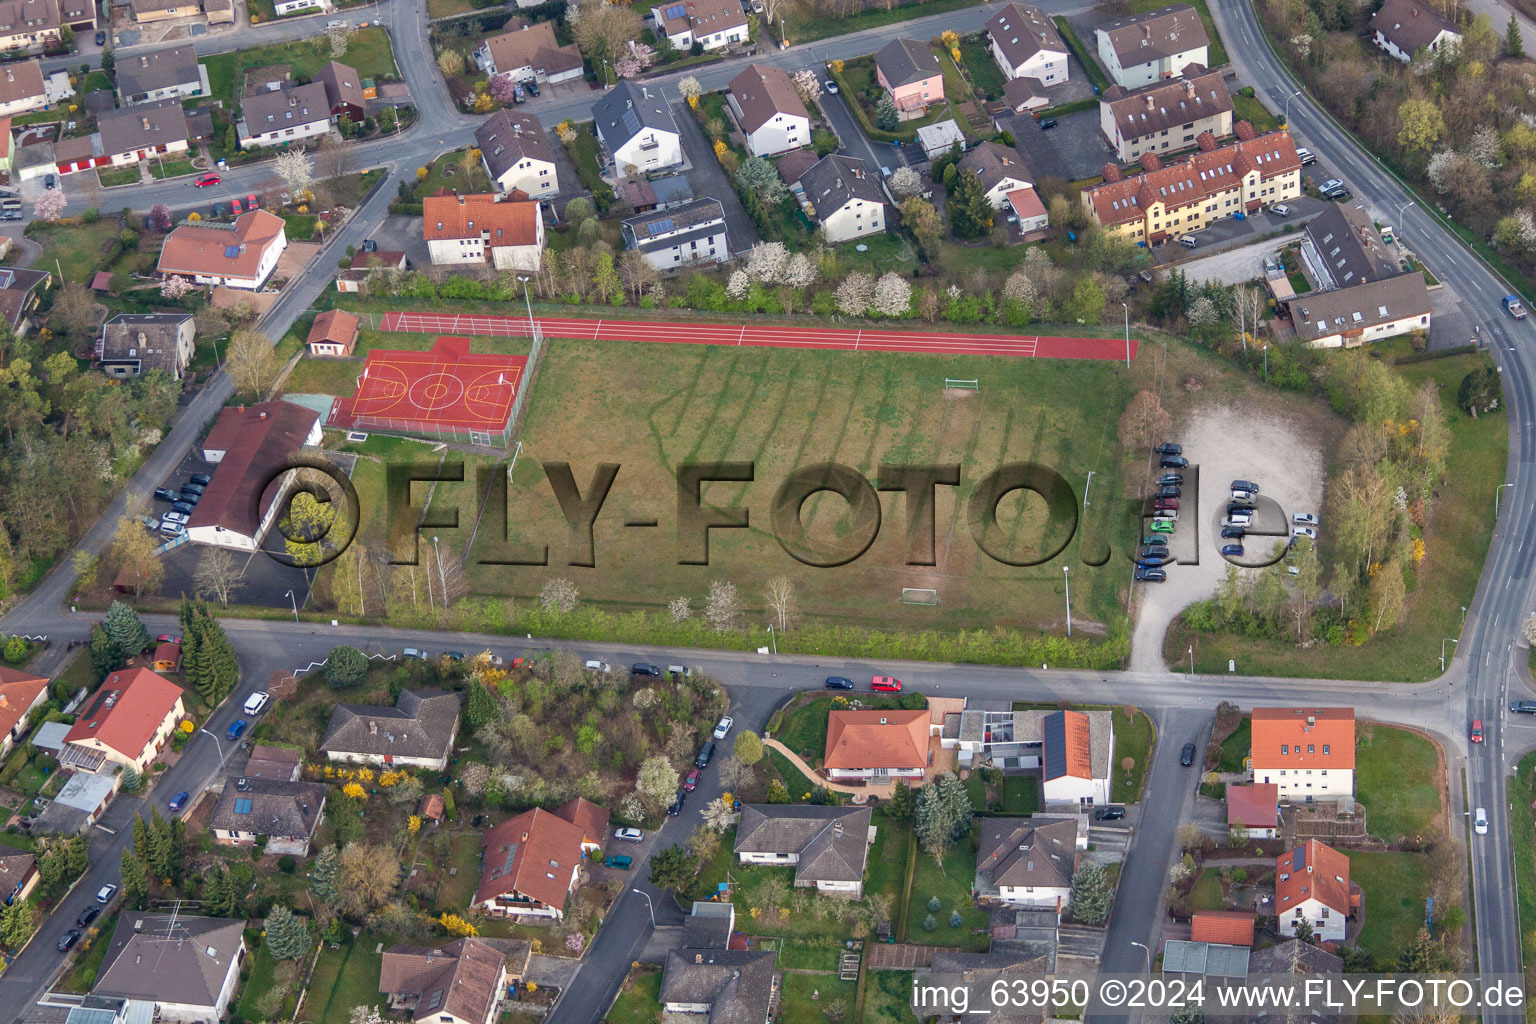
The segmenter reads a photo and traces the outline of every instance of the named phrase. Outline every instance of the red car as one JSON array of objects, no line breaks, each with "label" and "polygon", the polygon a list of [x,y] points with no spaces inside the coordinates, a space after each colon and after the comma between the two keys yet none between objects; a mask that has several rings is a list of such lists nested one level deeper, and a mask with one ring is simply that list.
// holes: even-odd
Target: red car
[{"label": "red car", "polygon": [[696,789],[701,777],[701,770],[697,768],[693,768],[688,773],[684,781],[683,787],[685,791],[691,792]]},{"label": "red car", "polygon": [[242,202],[240,199],[236,198],[231,201],[231,211],[232,215],[238,216],[243,213]]},{"label": "red car", "polygon": [[1178,499],[1157,499],[1153,506],[1155,511],[1168,510],[1177,510],[1179,507]]},{"label": "red car", "polygon": [[1473,720],[1470,731],[1470,739],[1472,743],[1484,743],[1483,724],[1481,720]]},{"label": "red car", "polygon": [[872,679],[871,689],[875,691],[892,692],[898,692],[902,690],[902,685],[901,681],[889,676],[877,676]]},{"label": "red car", "polygon": [[210,186],[220,184],[222,179],[219,175],[210,173],[211,174],[205,174],[197,178],[194,183],[195,187],[201,188]]},{"label": "red car", "polygon": [[159,634],[156,639],[158,643],[163,643],[180,644],[182,640],[181,636],[169,634]]},{"label": "red car", "polygon": [[249,210],[258,210],[260,207],[257,195],[253,194],[249,194],[246,198],[246,205]]}]

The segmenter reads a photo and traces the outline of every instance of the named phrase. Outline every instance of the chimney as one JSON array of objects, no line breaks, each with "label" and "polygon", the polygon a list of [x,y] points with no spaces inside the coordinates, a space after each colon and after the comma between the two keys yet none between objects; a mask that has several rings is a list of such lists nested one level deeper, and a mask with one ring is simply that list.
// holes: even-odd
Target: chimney
[{"label": "chimney", "polygon": [[1155,97],[1149,93],[1145,98],[1145,106],[1148,111],[1154,110],[1155,105]]},{"label": "chimney", "polygon": [[843,833],[843,828],[841,820],[836,820],[833,824],[833,832],[835,837],[841,837]]},{"label": "chimney", "polygon": [[369,721],[369,735],[377,735],[377,721]]},{"label": "chimney", "polygon": [[237,411],[241,413],[245,411],[245,404],[241,404],[237,406]]},{"label": "chimney", "polygon": [[146,117],[142,117],[141,120],[142,128],[146,131],[150,130],[151,127],[149,119]]},{"label": "chimney", "polygon": [[141,68],[147,68],[148,64],[148,57],[148,55],[141,56]]},{"label": "chimney", "polygon": [[265,420],[269,414],[264,410],[259,413],[259,420]]},{"label": "chimney", "polygon": [[1144,23],[1142,26],[1144,38],[1150,40],[1151,34],[1150,25]]},{"label": "chimney", "polygon": [[1184,85],[1186,96],[1193,97],[1195,92],[1195,87],[1193,81],[1185,80]]},{"label": "chimney", "polygon": [[522,842],[527,842],[529,834],[527,831],[523,831],[521,835]]},{"label": "chimney", "polygon": [[695,964],[703,964],[703,953],[696,953],[694,960]]}]

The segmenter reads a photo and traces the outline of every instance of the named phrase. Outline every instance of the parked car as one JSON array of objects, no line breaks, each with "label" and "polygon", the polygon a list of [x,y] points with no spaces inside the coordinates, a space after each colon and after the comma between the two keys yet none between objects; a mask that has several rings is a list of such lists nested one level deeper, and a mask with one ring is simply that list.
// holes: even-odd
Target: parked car
[{"label": "parked car", "polygon": [[1176,524],[1175,520],[1168,518],[1157,518],[1152,521],[1150,528],[1153,532],[1169,534],[1174,533],[1176,529]]},{"label": "parked car", "polygon": [[251,716],[259,714],[265,707],[270,699],[270,695],[265,691],[256,691],[246,700],[243,706],[244,713]]},{"label": "parked car", "polygon": [[540,96],[540,88],[537,82],[533,79],[527,79],[522,84],[529,94],[534,97]]},{"label": "parked car", "polygon": [[220,202],[213,205],[213,215],[214,219],[221,219],[225,217],[226,213],[226,207],[224,203]]},{"label": "parked car", "polygon": [[1240,557],[1244,556],[1244,547],[1241,543],[1226,544],[1222,547],[1220,552],[1223,556]]},{"label": "parked car", "polygon": [[734,723],[732,716],[723,716],[717,724],[713,731],[713,739],[717,740],[723,740],[728,734]]},{"label": "parked car", "polygon": [[162,523],[173,523],[181,525],[185,525],[189,519],[187,514],[175,511],[163,513],[162,518]]},{"label": "parked car", "polygon": [[1126,811],[1124,807],[1115,807],[1102,807],[1096,810],[1094,816],[1096,820],[1101,821],[1120,820],[1124,819],[1126,815]]},{"label": "parked car", "polygon": [[206,490],[207,485],[191,482],[183,484],[178,488],[181,493],[186,493],[195,494],[201,496]]},{"label": "parked car", "polygon": [[830,78],[823,83],[825,92],[832,95],[837,95],[839,91],[837,84]]},{"label": "parked car", "polygon": [[1255,493],[1247,490],[1233,488],[1230,493],[1231,500],[1244,503],[1252,503],[1256,497]]},{"label": "parked car", "polygon": [[1168,538],[1162,533],[1155,532],[1142,537],[1141,544],[1145,547],[1166,547]]},{"label": "parked car", "polygon": [[706,768],[714,755],[715,749],[715,741],[709,740],[704,743],[694,761],[694,767],[701,769]]},{"label": "parked car", "polygon": [[679,790],[676,794],[674,800],[667,809],[668,816],[678,816],[683,808],[686,798],[686,791]]},{"label": "parked car", "polygon": [[168,804],[168,809],[173,812],[180,811],[187,803],[189,799],[189,793],[186,791],[182,791],[175,794]]},{"label": "parked car", "polygon": [[852,680],[844,677],[837,677],[827,677],[824,684],[824,688],[829,689],[852,690],[855,686]]},{"label": "parked car", "polygon": [[99,46],[106,46],[107,35],[105,31],[97,31],[95,34],[95,43]]},{"label": "parked car", "polygon": [[1160,460],[1159,467],[1163,469],[1184,469],[1188,468],[1189,464],[1188,460],[1181,456],[1175,456],[1165,455]]},{"label": "parked car", "polygon": [[1161,486],[1181,486],[1184,481],[1182,474],[1176,473],[1167,473],[1158,478],[1158,484]]},{"label": "parked car", "polygon": [[81,932],[76,929],[71,929],[64,934],[57,942],[57,950],[60,952],[67,952],[78,940],[81,936]]},{"label": "parked car", "polygon": [[238,739],[245,731],[248,724],[246,720],[242,719],[236,719],[230,726],[227,732],[227,739],[232,741]]},{"label": "parked car", "polygon": [[610,674],[612,669],[610,664],[600,660],[593,659],[584,662],[584,668],[588,670],[605,674]]},{"label": "parked car", "polygon": [[1159,498],[1154,501],[1153,505],[1154,511],[1173,510],[1175,511],[1179,509],[1179,503],[1177,499],[1171,498]]},{"label": "parked car", "polygon": [[697,768],[691,768],[686,776],[683,785],[684,790],[690,792],[694,791],[697,787],[701,777],[701,770]]},{"label": "parked car", "polygon": [[185,498],[180,498],[177,500],[173,501],[171,507],[172,511],[184,514],[188,516],[195,510],[195,504]]},{"label": "parked car", "polygon": [[634,859],[628,855],[610,855],[604,862],[605,867],[614,868],[620,870],[630,870]]},{"label": "parked car", "polygon": [[1194,743],[1186,743],[1182,748],[1180,758],[1181,765],[1186,766],[1190,766],[1193,764],[1196,751],[1196,747]]},{"label": "parked car", "polygon": [[627,842],[639,842],[643,841],[644,835],[640,829],[631,827],[617,829],[614,833],[614,839]]},{"label": "parked car", "polygon": [[1317,515],[1309,513],[1297,513],[1292,516],[1292,521],[1294,525],[1316,527],[1320,525],[1320,520]]},{"label": "parked car", "polygon": [[1470,733],[1470,742],[1480,744],[1484,742],[1483,722],[1479,719],[1474,719],[1471,724]]},{"label": "parked car", "polygon": [[1318,533],[1314,528],[1305,526],[1295,526],[1292,530],[1292,538],[1305,538],[1315,542],[1318,538]]},{"label": "parked car", "polygon": [[465,653],[461,651],[451,650],[444,653],[444,656],[451,661],[456,662],[463,662],[465,659]]},{"label": "parked car", "polygon": [[1040,120],[1039,124],[1040,130],[1049,130],[1054,128],[1057,126],[1057,122],[1056,118],[1048,117]]},{"label": "parked car", "polygon": [[1473,824],[1475,833],[1481,835],[1486,835],[1489,830],[1489,822],[1486,810],[1479,806],[1474,813]]},{"label": "parked car", "polygon": [[370,238],[364,240],[362,244],[362,252],[367,253],[377,252],[378,245],[376,240]]},{"label": "parked car", "polygon": [[412,647],[403,649],[402,656],[406,659],[427,660],[428,655],[425,650]]},{"label": "parked car", "polygon": [[1536,714],[1536,701],[1522,700],[1510,703],[1510,711],[1514,713],[1531,714]]},{"label": "parked car", "polygon": [[877,676],[872,679],[871,689],[875,691],[890,692],[898,692],[902,690],[902,685],[901,681],[889,676]]},{"label": "parked car", "polygon": [[1135,571],[1135,580],[1143,582],[1165,582],[1167,577],[1166,571],[1161,568],[1142,566],[1138,566]]},{"label": "parked car", "polygon": [[186,528],[184,524],[172,522],[162,522],[159,527],[160,532],[168,537],[175,538],[185,533]]},{"label": "parked car", "polygon": [[82,928],[88,926],[100,915],[101,911],[99,907],[87,907],[81,912],[77,918],[76,924]]},{"label": "parked car", "polygon": [[632,665],[631,674],[635,676],[654,677],[659,677],[661,674],[660,669],[654,664],[642,662],[638,662]]},{"label": "parked car", "polygon": [[1255,510],[1252,503],[1237,501],[1227,503],[1226,510],[1227,515],[1246,514],[1251,515]]},{"label": "parked car", "polygon": [[1270,213],[1279,217],[1284,218],[1289,216],[1290,208],[1281,202],[1270,207]]},{"label": "parked car", "polygon": [[155,489],[153,496],[155,500],[173,502],[177,500],[177,492],[167,487],[160,487]]},{"label": "parked car", "polygon": [[194,187],[201,188],[221,184],[222,180],[221,176],[213,173],[200,175],[194,182]]},{"label": "parked car", "polygon": [[1260,487],[1255,483],[1247,480],[1236,479],[1231,482],[1230,486],[1232,490],[1236,491],[1240,490],[1250,492],[1256,496],[1260,491]]},{"label": "parked car", "polygon": [[52,190],[56,188],[57,184],[57,180],[55,174],[47,174],[45,177],[45,189]]},{"label": "parked car", "polygon": [[156,643],[165,643],[180,644],[182,640],[181,635],[167,634],[159,634],[156,638]]},{"label": "parked car", "polygon": [[1245,537],[1246,533],[1246,529],[1242,526],[1223,526],[1220,532],[1221,539],[1241,539]]},{"label": "parked car", "polygon": [[109,884],[102,887],[98,892],[96,898],[99,903],[106,904],[114,897],[118,889],[117,884]]},{"label": "parked car", "polygon": [[245,202],[246,202],[247,209],[252,210],[260,209],[260,204],[257,195],[253,193],[247,195]]},{"label": "parked car", "polygon": [[235,198],[230,201],[230,209],[233,216],[240,216],[244,211],[241,199]]},{"label": "parked car", "polygon": [[1163,498],[1179,498],[1181,495],[1181,487],[1173,485],[1168,485],[1160,488],[1157,496]]},{"label": "parked car", "polygon": [[1308,166],[1316,161],[1315,155],[1306,147],[1298,147],[1296,152],[1302,166]]},{"label": "parked car", "polygon": [[1165,456],[1178,456],[1182,455],[1182,444],[1171,442],[1164,442],[1153,449],[1154,453]]},{"label": "parked car", "polygon": [[528,97],[526,91],[521,84],[514,85],[514,102],[518,104],[526,102]]},{"label": "parked car", "polygon": [[1335,178],[1325,180],[1318,188],[1321,193],[1326,194],[1333,190],[1343,186],[1343,182],[1339,179]]}]

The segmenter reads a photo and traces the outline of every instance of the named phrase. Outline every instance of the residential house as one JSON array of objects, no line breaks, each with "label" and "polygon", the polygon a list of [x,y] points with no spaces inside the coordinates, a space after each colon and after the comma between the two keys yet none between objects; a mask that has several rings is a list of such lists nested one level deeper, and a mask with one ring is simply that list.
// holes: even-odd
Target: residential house
[{"label": "residential house", "polygon": [[0,116],[7,117],[45,108],[48,102],[40,61],[36,59],[0,65]]},{"label": "residential house", "polygon": [[1370,19],[1371,39],[1377,46],[1396,59],[1406,63],[1422,52],[1431,55],[1459,47],[1463,37],[1453,23],[1441,17],[1433,7],[1418,0],[1386,0]]},{"label": "residential house", "polygon": [[0,0],[0,51],[10,52],[50,47],[61,43],[63,18],[58,0]]},{"label": "residential house", "polygon": [[1006,206],[1012,210],[1019,230],[1026,238],[1032,234],[1044,231],[1049,225],[1049,217],[1045,205],[1033,187],[1029,186],[1006,193]]},{"label": "residential house", "polygon": [[888,709],[874,710],[833,709],[829,711],[823,770],[832,781],[884,784],[895,779],[922,780],[928,765],[928,711],[922,710]]},{"label": "residential house", "polygon": [[303,757],[299,750],[255,743],[242,773],[247,778],[289,781],[298,781],[301,773]]},{"label": "residential house", "polygon": [[1047,805],[1110,802],[1114,716],[1107,710],[1070,711],[962,709],[944,710],[932,725],[942,748],[956,751],[956,762],[960,768],[974,768],[989,764],[1007,773],[1041,771],[1043,796]]},{"label": "residential house", "polygon": [[145,24],[182,18],[195,17],[202,13],[201,0],[130,0],[129,5],[134,23]]},{"label": "residential house", "polygon": [[820,891],[862,897],[863,876],[869,848],[876,836],[869,807],[749,804],[743,806],[733,849],[741,863],[795,865],[795,886],[814,887]]},{"label": "residential house", "polygon": [[331,129],[331,107],[325,85],[318,80],[307,85],[290,85],[284,89],[247,96],[241,101],[241,116],[237,124],[239,142],[242,149],[282,145],[324,135]]},{"label": "residential house", "polygon": [[959,173],[977,173],[987,197],[994,210],[1000,210],[1007,204],[1009,194],[1020,189],[1031,188],[1034,176],[1024,162],[1018,151],[995,142],[985,141],[968,151],[958,164]]},{"label": "residential house", "polygon": [[73,32],[94,32],[98,26],[98,17],[97,6],[94,0],[58,0],[62,20]]},{"label": "residential house", "polygon": [[346,311],[334,309],[318,314],[306,338],[306,346],[312,356],[351,356],[359,334],[360,320],[356,315]]},{"label": "residential house", "polygon": [[25,901],[36,886],[40,878],[34,854],[0,844],[0,893],[6,906],[10,906],[19,900]]},{"label": "residential house", "polygon": [[6,267],[0,269],[0,320],[7,324],[18,337],[25,336],[37,323],[35,313],[40,304],[40,292],[46,292],[51,286],[52,275],[50,271]]},{"label": "residential house", "polygon": [[1338,942],[1345,938],[1347,920],[1361,903],[1360,886],[1350,881],[1350,863],[1347,856],[1318,840],[1312,838],[1276,858],[1275,880],[1275,900],[1279,931],[1289,935],[1304,921],[1310,925],[1317,941]]},{"label": "residential house", "polygon": [[1184,67],[1180,78],[1159,81],[1130,90],[1117,85],[1110,86],[1100,97],[1099,104],[1101,130],[1121,162],[1133,162],[1143,153],[1176,151],[1196,146],[1196,139],[1204,132],[1219,140],[1233,133],[1233,100],[1220,71],[1208,71],[1197,65]]},{"label": "residential house", "polygon": [[1343,204],[1331,204],[1308,224],[1301,243],[1302,259],[1317,288],[1287,302],[1297,336],[1315,348],[1352,347],[1407,333],[1430,331],[1433,307],[1421,272],[1401,264],[1384,243],[1371,217],[1363,211]]},{"label": "residential house", "polygon": [[1318,799],[1352,798],[1354,791],[1355,747],[1355,718],[1353,708],[1254,708],[1251,719],[1251,756],[1254,782],[1276,784],[1280,801],[1311,803]]},{"label": "residential house", "polygon": [[476,147],[480,152],[487,177],[502,194],[521,191],[526,198],[540,199],[555,195],[560,190],[554,149],[538,118],[504,108],[481,123],[475,130]]},{"label": "residential house", "polygon": [[538,271],[541,265],[545,234],[540,202],[508,200],[498,202],[494,193],[460,195],[442,190],[424,200],[423,232],[434,265],[490,265],[499,270]]},{"label": "residential house", "polygon": [[1250,948],[1245,946],[1197,941],[1169,939],[1164,943],[1162,969],[1163,974],[1177,976],[1191,982],[1206,977],[1231,980],[1246,978],[1249,972]]},{"label": "residential house", "polygon": [[348,267],[339,274],[336,281],[337,291],[345,293],[358,293],[362,292],[371,276],[378,272],[391,270],[403,272],[410,267],[405,251],[390,251],[378,250],[370,252],[358,252],[351,257]]},{"label": "residential house", "polygon": [[1076,818],[1038,817],[1026,818],[990,817],[978,819],[980,830],[974,888],[980,898],[1010,905],[1054,908],[1058,913],[1065,910],[1070,901],[1071,882],[1076,866],[1079,824]]},{"label": "residential house", "polygon": [[774,156],[809,145],[811,132],[809,114],[794,82],[784,69],[754,63],[735,76],[728,85],[728,101],[746,136],[749,150],[755,156]]},{"label": "residential house", "polygon": [[69,835],[81,834],[93,826],[107,809],[123,781],[121,772],[114,765],[112,771],[99,774],[82,771],[74,772],[41,814],[34,821],[32,828],[33,833]]},{"label": "residential house", "polygon": [[886,45],[875,56],[877,82],[892,99],[902,120],[920,117],[929,105],[945,102],[944,84],[939,59],[927,43],[898,37]]},{"label": "residential house", "polygon": [[156,1020],[186,1024],[222,1019],[240,980],[240,969],[245,960],[244,920],[142,912],[126,909],[121,912],[92,990],[94,995],[144,1000],[153,1003]]},{"label": "residential house", "polygon": [[738,1024],[766,1024],[775,987],[775,953],[771,951],[681,948],[668,951],[660,992],[660,1001],[664,1012],[706,1016],[706,1020]]},{"label": "residential house", "polygon": [[345,117],[350,122],[361,122],[366,116],[366,100],[360,77],[353,67],[331,60],[315,74],[313,81],[323,86],[330,115],[337,118]]},{"label": "residential house", "polygon": [[589,852],[600,852],[607,828],[608,812],[579,797],[552,811],[536,807],[488,829],[482,839],[481,880],[474,897],[473,908],[493,916],[563,919],[567,897],[579,884],[581,868]]},{"label": "residential house", "polygon": [[620,82],[600,98],[592,107],[595,131],[608,156],[611,167],[623,175],[655,171],[683,163],[680,134],[671,109],[660,89],[627,81]]},{"label": "residential house", "polygon": [[[1309,941],[1285,939],[1276,944],[1253,952],[1250,958],[1250,976],[1271,977],[1282,983],[1305,983],[1307,979],[1344,973],[1342,958]],[[1235,1019],[1243,1024],[1339,1024],[1344,1020],[1355,1021],[1353,1012],[1346,1019],[1337,1012],[1329,1013],[1319,1006],[1306,1009],[1299,1007],[1278,1012],[1269,1007],[1255,1009]]]},{"label": "residential house", "polygon": [[786,154],[777,161],[776,166],[780,179],[797,194],[803,194],[803,187],[801,183],[804,173],[821,160],[812,149],[801,149]]},{"label": "residential house", "polygon": [[966,143],[965,135],[954,118],[921,126],[917,130],[917,142],[930,161],[951,152],[958,153],[964,150]]},{"label": "residential house", "polygon": [[[187,536],[194,542],[246,551],[257,551],[284,503],[282,499],[292,484],[295,471],[290,469],[291,458],[304,447],[318,447],[322,439],[320,416],[312,410],[293,403],[278,401],[224,408],[203,443],[204,461],[217,463],[211,481],[187,522]],[[269,483],[280,476],[285,479],[265,505],[263,495]]]},{"label": "residential house", "polygon": [[859,159],[830,153],[801,174],[800,180],[806,201],[827,242],[833,244],[883,234],[885,229],[887,199],[875,173]]},{"label": "residential house", "polygon": [[911,1007],[918,1020],[962,1021],[966,1024],[1045,1024],[1050,1014],[1030,1007],[1010,1005],[1007,1000],[974,999],[964,1013],[956,1012],[956,1007],[937,1000],[920,997],[919,993],[934,986],[965,985],[973,995],[1010,990],[1015,986],[1030,984],[1033,978],[1044,980],[1051,971],[1051,957],[1031,951],[999,950],[995,948],[984,953],[935,951],[929,965],[915,972],[911,994]]},{"label": "residential house", "polygon": [[1193,941],[1248,947],[1254,945],[1255,917],[1252,911],[1196,910],[1191,917],[1191,937]]},{"label": "residential house", "polygon": [[308,857],[313,837],[323,818],[327,787],[320,783],[230,776],[225,782],[208,824],[216,842],[224,845],[252,846],[265,836],[265,853]]},{"label": "residential house", "polygon": [[1161,79],[1175,77],[1191,63],[1209,67],[1209,38],[1196,10],[1188,4],[1176,4],[1143,13],[1112,19],[1095,29],[1096,46],[1100,61],[1115,83],[1127,89],[1134,89]]},{"label": "residential house", "polygon": [[1282,129],[1255,136],[1244,122],[1237,125],[1238,140],[1221,147],[1208,135],[1199,136],[1200,151],[1164,165],[1155,153],[1142,154],[1143,173],[1125,177],[1116,163],[1104,166],[1105,183],[1082,190],[1082,201],[1091,222],[1139,245],[1155,245],[1171,237],[1200,229],[1220,219],[1253,213],[1261,208],[1301,196],[1301,165],[1288,130]]},{"label": "residential house", "polygon": [[284,221],[266,210],[253,210],[240,215],[230,224],[206,221],[182,223],[170,232],[163,243],[156,270],[163,275],[190,276],[196,283],[253,290],[260,289],[270,277],[287,245]]},{"label": "residential house", "polygon": [[557,43],[552,22],[529,23],[521,19],[513,19],[518,27],[487,39],[472,54],[477,67],[490,77],[502,76],[519,83],[530,79],[540,82],[557,83],[579,78],[583,71],[583,59],[576,45],[561,46]]},{"label": "residential house", "polygon": [[440,771],[446,767],[459,724],[459,697],[453,693],[431,690],[403,690],[394,707],[362,705],[340,705],[334,708],[320,750],[330,761],[426,768]]},{"label": "residential house", "polygon": [[1270,839],[1278,837],[1279,815],[1279,786],[1275,783],[1256,783],[1249,785],[1228,784],[1226,789],[1227,819],[1229,833],[1255,839]]},{"label": "residential house", "polygon": [[748,26],[745,9],[737,0],[680,0],[676,3],[668,2],[651,7],[651,15],[659,35],[665,35],[676,50],[687,51],[697,45],[704,51],[722,49],[729,45],[748,42]]},{"label": "residential house", "polygon": [[118,97],[125,106],[163,100],[209,95],[209,88],[206,68],[198,62],[194,47],[189,43],[117,60],[115,73]]},{"label": "residential house", "polygon": [[1051,99],[1044,87],[1037,79],[1027,78],[1013,78],[1005,83],[1003,91],[1004,101],[1008,109],[1014,113],[1023,113],[1037,110],[1051,106]]},{"label": "residential house", "polygon": [[650,265],[663,271],[704,262],[718,262],[730,257],[723,205],[718,200],[706,198],[629,218],[621,223],[621,233],[626,247],[640,251]]},{"label": "residential house", "polygon": [[158,370],[173,380],[180,380],[194,353],[195,323],[191,314],[116,314],[106,321],[94,348],[95,361],[108,376],[131,379]]},{"label": "residential house", "polygon": [[735,932],[734,926],[735,914],[734,907],[729,901],[693,901],[689,916],[684,919],[682,947],[686,949],[729,949]]},{"label": "residential house", "polygon": [[506,956],[490,941],[478,938],[462,938],[439,947],[393,946],[383,952],[378,990],[388,998],[389,1011],[409,1013],[411,1020],[425,1024],[490,1024],[498,1019],[501,997],[507,986]]},{"label": "residential house", "polygon": [[26,671],[0,665],[0,758],[4,757],[27,732],[31,712],[48,700],[49,679]]},{"label": "residential house", "polygon": [[1069,81],[1068,49],[1050,18],[1039,7],[1017,3],[1008,3],[986,23],[985,30],[993,56],[1008,80],[1031,79],[1046,88]]},{"label": "residential house", "polygon": [[113,167],[129,166],[145,160],[178,156],[187,152],[191,135],[180,99],[160,100],[111,111],[103,111],[96,116],[101,153]]},{"label": "residential house", "polygon": [[207,21],[210,25],[219,24],[233,24],[235,20],[233,0],[203,0],[203,12]]},{"label": "residential house", "polygon": [[59,758],[62,766],[86,773],[110,773],[123,765],[142,775],[165,746],[173,729],[186,716],[181,687],[145,667],[112,672],[84,706],[67,736]]},{"label": "residential house", "polygon": [[428,824],[435,826],[441,825],[446,813],[446,803],[441,793],[428,793],[419,801],[416,814]]}]

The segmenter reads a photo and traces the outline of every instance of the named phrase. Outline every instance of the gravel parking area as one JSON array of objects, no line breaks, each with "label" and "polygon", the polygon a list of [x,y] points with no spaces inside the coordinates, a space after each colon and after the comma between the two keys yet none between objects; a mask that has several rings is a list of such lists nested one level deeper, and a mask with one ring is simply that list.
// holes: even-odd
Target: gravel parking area
[{"label": "gravel parking area", "polygon": [[[1184,445],[1184,454],[1199,471],[1198,496],[1190,503],[1188,485],[1197,479],[1187,470],[1184,506],[1195,504],[1195,509],[1182,508],[1178,536],[1197,526],[1197,564],[1168,565],[1168,581],[1162,584],[1141,584],[1131,654],[1131,670],[1142,672],[1163,672],[1162,642],[1169,623],[1185,606],[1216,594],[1228,563],[1220,554],[1219,525],[1233,478],[1257,482],[1264,498],[1272,499],[1288,518],[1293,512],[1321,512],[1324,480],[1324,463],[1319,445],[1294,424],[1272,414],[1236,406],[1206,409],[1196,414],[1177,439]],[[1264,501],[1259,512],[1269,507],[1269,518],[1275,518],[1273,507]],[[1169,549],[1177,556],[1188,557],[1182,547]],[[1278,524],[1256,523],[1271,529]]]}]

